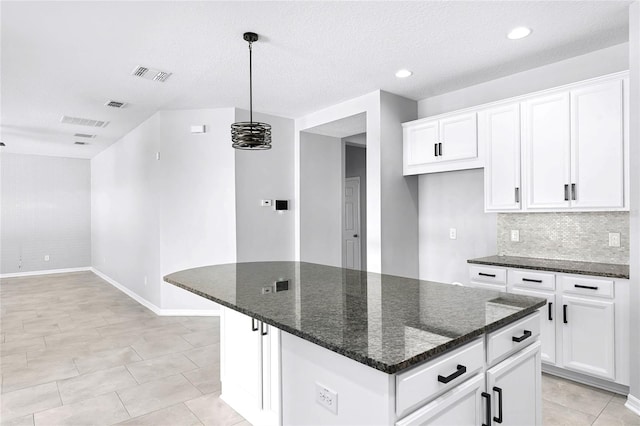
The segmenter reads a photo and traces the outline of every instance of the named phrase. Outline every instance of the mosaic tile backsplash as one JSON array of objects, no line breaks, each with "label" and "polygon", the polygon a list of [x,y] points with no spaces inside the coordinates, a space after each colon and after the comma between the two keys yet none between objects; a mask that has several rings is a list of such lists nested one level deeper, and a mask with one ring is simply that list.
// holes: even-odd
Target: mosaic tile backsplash
[{"label": "mosaic tile backsplash", "polygon": [[[499,255],[583,261],[620,264],[629,264],[629,212],[596,212],[594,213],[549,213],[497,214],[497,229],[498,235],[497,247]],[[621,242],[620,247],[609,247],[608,232],[615,232],[620,233]],[[520,236],[520,242],[511,242],[510,237],[510,230],[519,230]]]}]

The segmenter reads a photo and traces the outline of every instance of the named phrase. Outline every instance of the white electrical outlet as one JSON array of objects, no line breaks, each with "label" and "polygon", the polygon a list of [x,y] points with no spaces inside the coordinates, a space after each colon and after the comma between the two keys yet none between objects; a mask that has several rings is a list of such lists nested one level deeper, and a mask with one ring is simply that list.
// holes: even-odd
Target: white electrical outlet
[{"label": "white electrical outlet", "polygon": [[511,230],[510,237],[511,241],[514,242],[518,242],[520,241],[519,230]]},{"label": "white electrical outlet", "polygon": [[316,402],[328,410],[337,415],[337,397],[338,397],[337,393],[316,382]]},{"label": "white electrical outlet", "polygon": [[610,233],[608,234],[609,240],[609,246],[612,247],[620,247],[621,241],[620,237],[620,233]]},{"label": "white electrical outlet", "polygon": [[457,229],[455,228],[450,228],[449,231],[449,238],[453,240],[457,239]]},{"label": "white electrical outlet", "polygon": [[261,206],[264,207],[268,207],[272,206],[272,200],[268,199],[269,200],[261,200]]},{"label": "white electrical outlet", "polygon": [[50,260],[50,256],[49,255],[45,255],[44,257],[44,261],[48,261],[47,262]]}]

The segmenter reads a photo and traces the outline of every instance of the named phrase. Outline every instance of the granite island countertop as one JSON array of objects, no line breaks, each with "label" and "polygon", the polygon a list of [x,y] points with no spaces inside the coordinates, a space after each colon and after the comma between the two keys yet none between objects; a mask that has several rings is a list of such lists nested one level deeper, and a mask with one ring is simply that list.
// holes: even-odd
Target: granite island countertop
[{"label": "granite island countertop", "polygon": [[486,265],[526,269],[546,271],[563,273],[629,279],[629,265],[563,260],[535,258],[508,256],[501,256],[495,255],[491,256],[467,260],[468,263]]},{"label": "granite island countertop", "polygon": [[394,374],[460,346],[488,332],[495,330],[530,314],[547,303],[544,299],[487,290],[358,271],[303,262],[250,262],[208,266],[177,272],[163,278],[167,282],[264,322],[277,328],[388,374]]}]

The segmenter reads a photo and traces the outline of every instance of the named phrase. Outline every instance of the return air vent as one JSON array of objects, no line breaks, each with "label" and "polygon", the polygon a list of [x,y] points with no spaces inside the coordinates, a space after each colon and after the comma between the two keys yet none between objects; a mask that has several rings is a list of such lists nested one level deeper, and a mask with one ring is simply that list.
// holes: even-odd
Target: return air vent
[{"label": "return air vent", "polygon": [[138,66],[132,71],[131,75],[137,76],[149,80],[164,82],[172,75],[172,73],[146,67],[142,66]]},{"label": "return air vent", "polygon": [[99,127],[104,128],[110,123],[107,121],[102,121],[77,117],[63,116],[61,119],[61,123],[68,124],[86,126],[95,127]]},{"label": "return air vent", "polygon": [[124,108],[127,104],[124,102],[122,102],[111,100],[106,103],[105,102],[105,106],[116,108]]},{"label": "return air vent", "polygon": [[90,134],[76,133],[75,132],[74,137],[87,138],[94,138],[97,136],[94,134]]},{"label": "return air vent", "polygon": [[80,141],[75,141],[74,144],[77,145],[89,145],[89,143],[88,142]]}]

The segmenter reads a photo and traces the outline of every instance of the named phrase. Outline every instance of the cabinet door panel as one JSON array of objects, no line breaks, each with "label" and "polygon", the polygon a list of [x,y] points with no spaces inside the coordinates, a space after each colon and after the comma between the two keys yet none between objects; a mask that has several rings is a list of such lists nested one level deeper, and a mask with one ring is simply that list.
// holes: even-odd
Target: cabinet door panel
[{"label": "cabinet door panel", "polygon": [[432,163],[437,161],[441,157],[437,157],[435,148],[438,141],[438,121],[433,121],[405,128],[405,138],[407,142],[408,155],[407,162],[408,166]]},{"label": "cabinet door panel", "polygon": [[500,404],[502,408],[502,422],[506,425],[541,425],[541,377],[540,354],[540,342],[536,342],[528,347],[508,358],[487,371],[487,390],[492,396],[492,416],[499,416]]},{"label": "cabinet door panel", "polygon": [[562,296],[563,309],[566,309],[566,323],[563,322],[563,367],[610,380],[615,380],[615,325],[614,302],[589,299],[571,296]]},{"label": "cabinet door panel", "polygon": [[541,352],[541,360],[547,363],[556,364],[556,311],[555,294],[541,291],[517,288],[512,288],[511,293],[520,294],[547,299],[547,305],[540,309],[540,330]]},{"label": "cabinet door panel", "polygon": [[525,193],[527,209],[569,208],[570,203],[569,198],[565,191],[565,185],[570,185],[570,126],[569,93],[561,93],[540,98],[534,98],[524,103],[523,137],[525,150],[523,158],[523,166],[525,170],[526,189]]},{"label": "cabinet door panel", "polygon": [[440,154],[443,161],[467,159],[475,158],[478,156],[477,143],[477,126],[476,113],[469,113],[441,119],[439,122],[439,140],[442,144],[442,151]]},{"label": "cabinet door panel", "polygon": [[520,160],[521,155],[520,146],[520,104],[514,104],[484,111],[479,114],[479,135],[486,147],[485,168],[485,210],[490,211],[520,210],[521,191]]},{"label": "cabinet door panel", "polygon": [[624,153],[623,108],[623,91],[622,80],[603,83],[571,91],[571,109],[572,123],[571,146],[571,167],[572,183],[576,187],[572,193],[572,206],[582,208],[624,208]]}]

